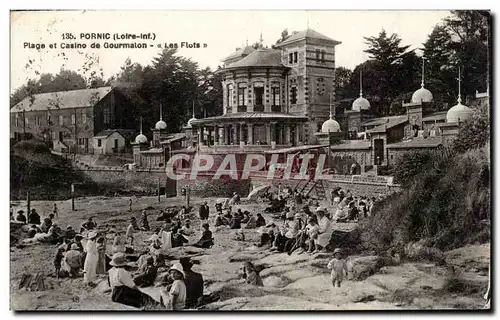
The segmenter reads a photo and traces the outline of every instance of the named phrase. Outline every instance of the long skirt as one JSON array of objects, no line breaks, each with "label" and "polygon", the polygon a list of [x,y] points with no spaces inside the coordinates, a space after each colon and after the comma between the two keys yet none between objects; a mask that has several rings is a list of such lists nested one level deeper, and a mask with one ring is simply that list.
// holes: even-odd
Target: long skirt
[{"label": "long skirt", "polygon": [[112,301],[126,305],[138,308],[147,307],[159,308],[160,304],[150,296],[138,290],[130,288],[126,286],[118,286],[113,288],[111,297]]},{"label": "long skirt", "polygon": [[104,250],[98,252],[98,259],[96,269],[96,273],[99,274],[106,274],[106,255],[104,251]]},{"label": "long skirt", "polygon": [[97,275],[96,273],[97,269],[98,255],[92,255],[87,253],[84,266],[84,283],[91,283],[97,280]]}]

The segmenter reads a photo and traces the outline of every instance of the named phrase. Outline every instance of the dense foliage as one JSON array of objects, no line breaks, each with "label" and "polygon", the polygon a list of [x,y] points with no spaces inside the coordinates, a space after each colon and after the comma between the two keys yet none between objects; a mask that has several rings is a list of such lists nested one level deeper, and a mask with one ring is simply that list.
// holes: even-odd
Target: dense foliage
[{"label": "dense foliage", "polygon": [[59,199],[66,199],[70,197],[70,187],[72,183],[80,183],[79,190],[87,190],[86,193],[92,191],[95,193],[100,191],[95,184],[89,181],[73,170],[69,161],[59,156],[52,154],[48,146],[44,142],[33,140],[27,140],[11,145],[10,152],[10,187],[11,199],[24,198],[28,190],[30,191],[33,199],[46,199],[50,200]]}]

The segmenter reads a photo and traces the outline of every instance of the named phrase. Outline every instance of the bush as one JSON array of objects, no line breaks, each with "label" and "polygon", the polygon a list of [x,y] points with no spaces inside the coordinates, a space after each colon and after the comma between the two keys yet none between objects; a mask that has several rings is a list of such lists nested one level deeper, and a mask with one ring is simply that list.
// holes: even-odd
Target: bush
[{"label": "bush", "polygon": [[398,173],[403,185],[403,191],[399,194],[387,198],[375,208],[372,217],[362,224],[362,240],[365,248],[380,251],[385,250],[391,246],[400,247],[411,241],[415,242],[426,239],[426,246],[447,250],[475,241],[488,239],[489,229],[488,225],[479,222],[490,218],[490,178],[488,145],[484,147],[459,154],[445,150],[414,152],[404,156]]}]

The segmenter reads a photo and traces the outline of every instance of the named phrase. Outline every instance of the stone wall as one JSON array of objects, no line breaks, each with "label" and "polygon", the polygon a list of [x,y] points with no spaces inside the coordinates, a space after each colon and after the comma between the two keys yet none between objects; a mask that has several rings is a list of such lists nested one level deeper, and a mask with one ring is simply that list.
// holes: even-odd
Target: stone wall
[{"label": "stone wall", "polygon": [[195,180],[188,179],[184,179],[177,181],[177,194],[180,195],[182,187],[189,188],[191,196],[210,197],[231,197],[235,191],[243,197],[247,196],[250,191],[250,180],[233,180],[229,178],[224,179],[225,175],[220,178],[222,179],[212,179],[212,175],[203,175],[199,174]]},{"label": "stone wall", "polygon": [[78,170],[81,172],[87,177],[99,184],[106,185],[113,185],[113,186],[127,191],[146,192],[150,192],[155,193],[158,186],[158,178],[160,181],[160,188],[165,188],[167,196],[176,196],[176,181],[167,178],[167,176],[164,170],[133,170],[111,169],[87,169],[85,170]]},{"label": "stone wall", "polygon": [[[345,190],[349,190],[355,196],[376,196],[383,194],[389,194],[400,190],[400,186],[373,181],[368,177],[354,176],[354,179],[350,176],[341,177],[339,176],[330,181],[323,181],[324,187],[329,200],[330,200],[330,192],[335,188],[339,187]],[[302,189],[306,182],[303,180],[301,181],[289,179],[288,180],[270,179],[269,180],[264,177],[259,177],[251,176],[250,189],[265,185],[271,185],[275,187],[281,184],[282,187],[290,187],[293,189],[298,186],[298,190],[302,190]],[[315,197],[315,191],[312,191],[312,196]],[[380,180],[383,177],[375,177]]]}]

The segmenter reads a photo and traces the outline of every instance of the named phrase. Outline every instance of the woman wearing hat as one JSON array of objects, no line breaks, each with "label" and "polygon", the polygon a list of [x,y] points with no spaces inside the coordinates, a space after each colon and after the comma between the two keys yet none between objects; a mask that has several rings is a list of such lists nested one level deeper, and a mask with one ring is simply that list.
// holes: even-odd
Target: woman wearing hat
[{"label": "woman wearing hat", "polygon": [[161,303],[169,310],[182,310],[185,308],[186,298],[186,286],[184,282],[184,277],[183,268],[180,263],[175,263],[169,271],[169,275],[174,281],[171,286],[169,291],[165,290],[161,290]]},{"label": "woman wearing hat", "polygon": [[88,240],[85,248],[86,256],[84,266],[84,281],[87,285],[94,286],[94,282],[97,278],[97,265],[99,257],[96,240],[97,236],[97,232],[91,231],[88,235]]},{"label": "woman wearing hat", "polygon": [[316,243],[317,250],[321,250],[325,248],[329,243],[331,236],[332,233],[331,222],[325,215],[326,211],[323,207],[318,207],[316,211],[317,218],[318,220],[319,230],[318,237]]},{"label": "woman wearing hat", "polygon": [[127,266],[127,262],[125,254],[121,252],[114,254],[110,263],[112,267],[109,271],[109,276],[108,280],[112,291],[111,300],[115,302],[138,308],[142,308],[148,306],[158,306],[158,303],[148,295],[140,291],[135,284],[131,274],[124,268]]},{"label": "woman wearing hat", "polygon": [[204,283],[203,276],[199,273],[192,271],[193,263],[189,257],[182,257],[179,262],[182,266],[183,271],[184,275],[184,282],[186,286],[186,299],[185,308],[188,309],[194,308],[200,304],[204,289]]}]

